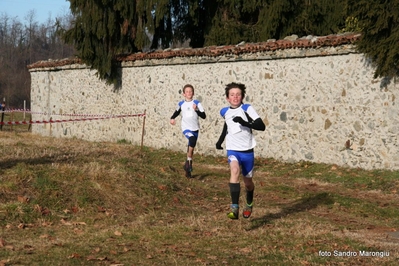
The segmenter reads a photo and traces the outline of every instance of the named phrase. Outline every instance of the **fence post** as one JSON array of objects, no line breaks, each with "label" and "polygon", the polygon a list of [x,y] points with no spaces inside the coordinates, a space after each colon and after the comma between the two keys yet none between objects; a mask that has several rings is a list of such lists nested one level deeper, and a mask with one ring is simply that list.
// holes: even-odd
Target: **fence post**
[{"label": "fence post", "polygon": [[[13,122],[14,120],[14,110],[12,110],[11,113],[10,122]],[[13,125],[14,124],[10,123],[10,130],[13,131]]]},{"label": "fence post", "polygon": [[23,111],[24,109],[23,116],[23,121],[26,121],[26,100],[24,100],[24,107]]},{"label": "fence post", "polygon": [[1,119],[0,129],[1,131],[3,127],[4,117],[5,105],[3,101],[3,104],[1,106],[1,112],[2,110]]},{"label": "fence post", "polygon": [[141,146],[141,151],[143,148],[143,142],[144,138],[145,126],[146,112],[146,108],[144,111],[143,125],[142,127],[142,131]]}]

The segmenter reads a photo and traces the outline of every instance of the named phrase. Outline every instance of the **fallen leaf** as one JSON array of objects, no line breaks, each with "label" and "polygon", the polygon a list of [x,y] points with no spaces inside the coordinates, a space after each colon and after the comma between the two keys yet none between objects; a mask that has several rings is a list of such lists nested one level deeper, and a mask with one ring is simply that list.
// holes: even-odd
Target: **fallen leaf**
[{"label": "fallen leaf", "polygon": [[249,248],[243,248],[239,250],[243,253],[247,253],[247,254],[252,252],[253,251]]},{"label": "fallen leaf", "polygon": [[69,259],[75,258],[79,258],[82,256],[78,255],[80,254],[75,253],[71,254],[68,258]]},{"label": "fallen leaf", "polygon": [[164,185],[160,185],[157,187],[161,190],[165,190],[168,188]]},{"label": "fallen leaf", "polygon": [[85,259],[88,261],[92,261],[96,260],[96,257],[94,256],[89,256]]},{"label": "fallen leaf", "polygon": [[26,196],[18,196],[18,201],[22,203],[28,203],[30,200],[30,198]]},{"label": "fallen leaf", "polygon": [[180,202],[179,198],[175,197],[173,199],[174,204],[175,203],[180,203]]},{"label": "fallen leaf", "polygon": [[42,215],[46,215],[50,214],[50,210],[49,209],[45,207],[41,207],[40,205],[36,204],[34,207],[34,208],[38,213],[39,211]]},{"label": "fallen leaf", "polygon": [[65,219],[61,219],[60,222],[64,225],[70,226],[73,224],[71,222],[67,222]]},{"label": "fallen leaf", "polygon": [[0,266],[5,266],[10,262],[9,258],[8,260],[0,260]]},{"label": "fallen leaf", "polygon": [[48,221],[44,221],[40,224],[43,226],[50,226],[54,223],[49,221]]},{"label": "fallen leaf", "polygon": [[42,215],[47,215],[51,213],[51,211],[47,208],[43,208],[41,212]]},{"label": "fallen leaf", "polygon": [[76,232],[74,233],[80,235],[84,233],[84,231],[80,229],[76,228],[75,227],[73,231]]},{"label": "fallen leaf", "polygon": [[33,251],[35,249],[30,245],[24,245],[24,249],[29,251]]}]

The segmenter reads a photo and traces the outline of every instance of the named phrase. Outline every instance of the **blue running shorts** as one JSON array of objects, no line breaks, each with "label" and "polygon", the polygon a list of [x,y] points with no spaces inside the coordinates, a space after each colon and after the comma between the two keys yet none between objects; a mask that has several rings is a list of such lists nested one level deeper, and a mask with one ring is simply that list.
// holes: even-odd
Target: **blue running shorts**
[{"label": "blue running shorts", "polygon": [[252,178],[253,174],[254,162],[254,152],[244,152],[231,150],[227,150],[227,155],[229,164],[232,161],[238,161],[238,162],[241,167],[241,171],[243,176],[245,177]]}]

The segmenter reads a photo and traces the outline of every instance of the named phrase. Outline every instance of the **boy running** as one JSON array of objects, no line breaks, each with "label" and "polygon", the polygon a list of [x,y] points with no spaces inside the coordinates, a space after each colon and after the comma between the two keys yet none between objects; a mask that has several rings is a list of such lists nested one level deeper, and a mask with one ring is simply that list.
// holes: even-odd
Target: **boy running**
[{"label": "boy running", "polygon": [[216,145],[216,149],[223,149],[221,145],[226,137],[226,146],[228,161],[230,168],[230,177],[229,186],[232,203],[230,212],[226,215],[231,219],[238,219],[239,215],[240,180],[239,181],[240,169],[243,176],[246,192],[246,205],[243,211],[243,218],[249,218],[252,214],[254,191],[253,175],[254,163],[254,148],[256,144],[252,131],[253,130],[265,131],[265,125],[253,107],[249,104],[245,104],[242,102],[245,96],[246,88],[244,84],[238,83],[231,83],[225,86],[225,92],[226,98],[230,106],[222,108],[220,112],[221,116],[225,119],[223,130]]},{"label": "boy running", "polygon": [[201,103],[197,100],[193,100],[194,93],[194,89],[192,85],[188,84],[183,87],[183,95],[185,99],[179,102],[177,107],[170,119],[170,123],[174,126],[176,122],[175,119],[181,112],[182,116],[181,126],[183,134],[188,140],[187,155],[187,159],[184,165],[185,174],[187,178],[191,178],[193,153],[196,145],[199,133],[199,121],[198,116],[205,120],[206,116],[205,111]]}]

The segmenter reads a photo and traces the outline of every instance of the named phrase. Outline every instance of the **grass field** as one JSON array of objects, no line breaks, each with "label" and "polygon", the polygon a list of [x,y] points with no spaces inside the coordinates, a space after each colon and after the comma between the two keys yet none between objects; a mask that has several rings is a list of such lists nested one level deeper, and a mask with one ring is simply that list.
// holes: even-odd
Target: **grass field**
[{"label": "grass field", "polygon": [[333,165],[316,164],[304,162],[289,164],[262,158],[256,158],[254,214],[248,219],[230,220],[226,217],[230,201],[228,186],[229,169],[224,156],[218,157],[195,155],[193,179],[185,179],[182,167],[186,154],[167,150],[136,147],[121,139],[118,143],[98,143],[72,139],[58,139],[34,135],[30,132],[2,131],[0,135],[1,150],[0,169],[0,265],[397,265],[399,261],[399,196],[399,171],[348,169]]}]

